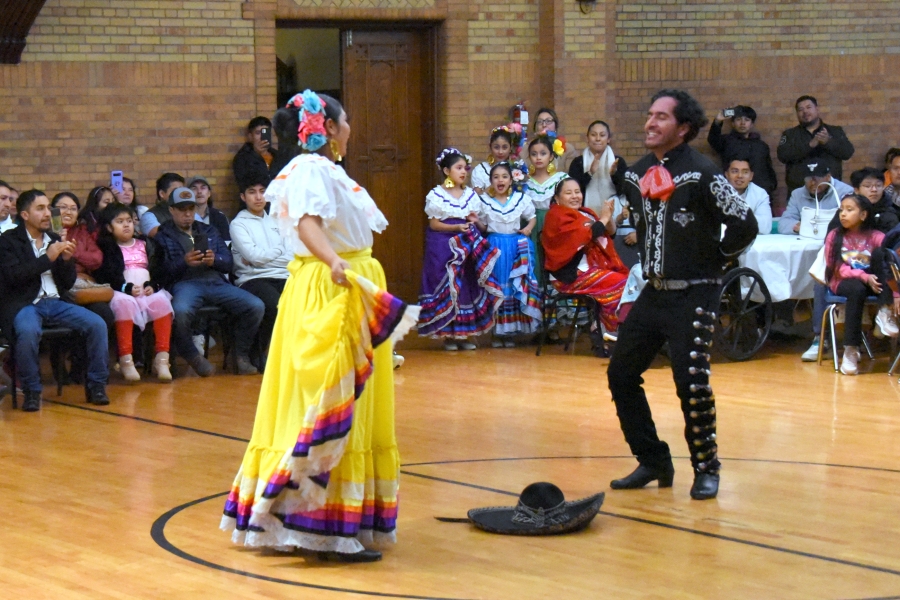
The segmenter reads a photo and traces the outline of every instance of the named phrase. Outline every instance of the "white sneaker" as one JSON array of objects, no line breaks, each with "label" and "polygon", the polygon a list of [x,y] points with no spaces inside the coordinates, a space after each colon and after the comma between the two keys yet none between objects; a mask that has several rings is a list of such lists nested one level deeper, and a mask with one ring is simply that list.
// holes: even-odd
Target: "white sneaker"
[{"label": "white sneaker", "polygon": [[393,369],[397,369],[403,365],[405,361],[405,357],[394,352],[392,356],[393,365]]},{"label": "white sneaker", "polygon": [[848,375],[858,375],[858,362],[860,358],[860,353],[857,347],[849,346],[845,348],[844,353],[840,368],[841,373]]},{"label": "white sneaker", "polygon": [[205,337],[201,333],[196,335],[192,336],[192,340],[195,346],[200,354],[204,354],[205,348]]},{"label": "white sneaker", "polygon": [[498,338],[494,338],[491,342],[491,347],[494,348],[502,348],[504,347],[504,343],[502,339]]},{"label": "white sneaker", "polygon": [[448,340],[443,343],[443,349],[446,351],[457,351],[459,348],[456,342]]},{"label": "white sneaker", "polygon": [[878,329],[884,336],[895,337],[900,333],[900,329],[897,324],[890,307],[886,306],[882,306],[879,310],[875,318],[875,323]]},{"label": "white sneaker", "polygon": [[466,341],[459,341],[458,344],[459,349],[469,351],[477,349],[477,346],[473,343]]},{"label": "white sneaker", "polygon": [[[820,336],[815,336],[811,345],[801,356],[801,360],[804,362],[816,362],[818,358],[820,340]],[[823,357],[829,354],[829,348],[826,342],[823,352]]]}]

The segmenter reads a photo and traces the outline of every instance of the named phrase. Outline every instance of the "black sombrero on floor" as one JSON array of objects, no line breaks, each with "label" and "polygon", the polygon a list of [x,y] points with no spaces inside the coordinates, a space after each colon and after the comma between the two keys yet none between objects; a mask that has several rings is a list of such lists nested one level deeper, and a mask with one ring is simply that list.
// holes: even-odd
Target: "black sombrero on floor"
[{"label": "black sombrero on floor", "polygon": [[[598,513],[605,497],[604,492],[578,500],[566,502],[562,491],[552,483],[538,482],[529,485],[523,490],[515,507],[491,507],[471,509],[468,513],[468,521],[478,528],[488,532],[511,535],[556,535],[578,531],[585,528]],[[456,519],[439,519],[447,521],[461,521]]]}]

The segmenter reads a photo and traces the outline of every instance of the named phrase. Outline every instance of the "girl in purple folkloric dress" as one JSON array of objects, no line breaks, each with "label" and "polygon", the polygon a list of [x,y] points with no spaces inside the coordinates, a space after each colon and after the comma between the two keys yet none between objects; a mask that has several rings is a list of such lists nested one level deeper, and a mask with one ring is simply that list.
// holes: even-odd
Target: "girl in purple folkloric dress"
[{"label": "girl in purple folkloric dress", "polygon": [[429,218],[429,226],[426,232],[424,266],[419,301],[421,308],[418,329],[420,335],[443,339],[445,351],[473,350],[477,347],[467,338],[488,332],[492,326],[495,305],[503,299],[503,291],[491,273],[500,254],[481,235],[484,226],[477,219],[481,201],[475,191],[465,186],[470,159],[455,148],[447,148],[435,159],[445,178],[444,183],[431,190],[426,197],[425,211]]}]

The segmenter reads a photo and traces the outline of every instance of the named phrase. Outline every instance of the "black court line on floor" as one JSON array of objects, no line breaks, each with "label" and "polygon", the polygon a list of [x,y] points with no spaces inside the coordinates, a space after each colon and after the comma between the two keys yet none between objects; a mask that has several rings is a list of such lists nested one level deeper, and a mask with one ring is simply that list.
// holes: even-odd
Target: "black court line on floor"
[{"label": "black court line on floor", "polygon": [[[156,520],[151,529],[151,536],[160,547],[184,559],[219,570],[258,579],[302,587],[383,597],[410,598],[432,598],[420,596],[399,595],[335,588],[268,577],[222,566],[188,554],[169,543],[164,534],[165,524],[176,514],[189,507],[228,494],[223,492],[184,504],[169,511]],[[607,516],[660,527],[667,529],[793,555],[888,574],[900,576],[900,571],[791,549],[683,527],[601,510],[600,514]],[[53,404],[177,429],[247,443],[249,440],[219,433],[90,407],[49,400],[44,400]],[[630,456],[567,456],[563,457],[510,457],[479,459],[465,459],[411,463],[403,467],[490,462],[526,461],[533,460],[616,459],[633,458]],[[759,462],[845,468],[900,473],[900,470],[839,464],[743,458],[722,458],[723,461]],[[518,493],[412,472],[402,468],[401,473],[410,476],[497,493],[518,498]],[[458,600],[448,598],[440,600]]]}]

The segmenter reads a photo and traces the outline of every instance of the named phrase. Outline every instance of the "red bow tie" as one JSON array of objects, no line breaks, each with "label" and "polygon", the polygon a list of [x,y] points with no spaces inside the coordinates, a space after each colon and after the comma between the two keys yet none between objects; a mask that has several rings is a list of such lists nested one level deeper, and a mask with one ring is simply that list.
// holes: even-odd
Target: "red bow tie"
[{"label": "red bow tie", "polygon": [[675,185],[672,179],[671,175],[665,167],[661,165],[657,165],[650,168],[640,180],[640,189],[643,197],[667,202],[670,198],[675,189]]}]

